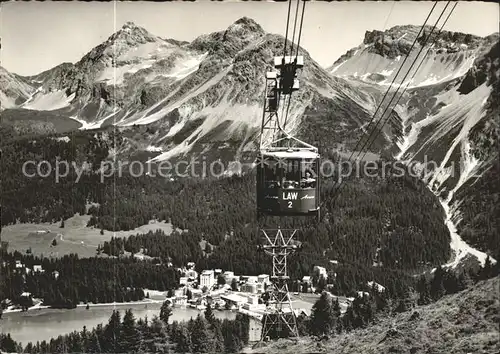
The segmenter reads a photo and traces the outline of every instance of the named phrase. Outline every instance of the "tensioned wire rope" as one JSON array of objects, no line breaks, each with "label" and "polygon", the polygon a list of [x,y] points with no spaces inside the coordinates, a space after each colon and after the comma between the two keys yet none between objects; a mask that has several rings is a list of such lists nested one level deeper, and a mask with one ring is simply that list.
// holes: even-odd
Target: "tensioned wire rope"
[{"label": "tensioned wire rope", "polygon": [[[406,55],[397,72],[390,84],[377,108],[367,125],[368,126],[373,122],[378,112],[383,105],[384,101],[398,77],[405,64],[408,59],[410,54],[415,46],[420,36],[431,16],[437,4],[437,1],[434,1],[434,5],[432,7],[419,31],[414,40],[407,55]],[[350,162],[359,145],[365,136],[362,135],[356,144],[346,162]],[[334,190],[334,200],[336,200],[335,196],[338,191],[340,187]],[[375,130],[372,127],[372,131],[369,135],[368,139],[371,137]],[[326,202],[325,199],[320,206],[320,210]],[[366,144],[359,150],[361,151]],[[343,183],[338,183],[341,185]],[[404,79],[401,81],[404,82]]]},{"label": "tensioned wire rope", "polygon": [[[303,1],[303,5],[301,13],[301,19],[299,27],[299,31],[298,35],[296,51],[295,59],[296,61],[298,56],[300,45],[300,41],[302,32],[303,22],[305,10],[306,1],[302,0]],[[293,55],[294,44],[295,34],[295,29],[297,22],[297,18],[300,0],[297,0],[296,12],[295,17],[294,24],[294,28],[291,47],[290,56],[290,60]],[[286,109],[286,114],[284,120],[283,128],[281,129],[285,130],[286,124],[287,124],[291,101],[292,92],[290,92],[288,99],[288,103]]]},{"label": "tensioned wire rope", "polygon": [[[396,107],[399,102],[409,87],[410,83],[412,82],[425,59],[430,52],[430,51],[434,46],[437,42],[442,31],[448,20],[458,4],[456,1],[453,7],[447,16],[436,35],[434,40],[432,44],[428,48],[410,79],[407,83],[393,107]],[[435,28],[434,26],[429,35],[431,37]],[[447,6],[446,4],[445,10],[451,2],[452,1],[448,1]],[[366,150],[361,160],[363,160],[367,152]],[[384,126],[386,122],[383,122],[382,127]],[[390,118],[387,116],[386,120]]]},{"label": "tensioned wire rope", "polygon": [[[449,1],[446,5],[439,16],[429,35],[425,38],[423,43],[420,49],[412,63],[406,74],[403,78],[397,89],[393,94],[391,99],[380,117],[376,123],[374,128],[372,132],[361,149],[356,158],[357,159],[361,154],[366,145],[366,151],[364,153],[363,157],[365,156],[368,150],[375,140],[375,138],[373,138],[368,146],[367,145],[372,137],[376,137],[375,133],[379,124],[382,120],[385,114],[391,105],[399,90],[404,83],[408,75],[409,75],[423,50],[431,38],[432,34],[437,26],[441,18],[445,12],[451,1]],[[343,184],[341,183],[336,191],[334,191],[334,195],[333,204],[337,200],[338,196]],[[380,132],[388,119],[389,119],[390,115],[388,115],[381,127]],[[422,60],[417,68],[418,69],[424,60],[426,55],[425,54]],[[406,86],[407,88],[411,80],[407,82]],[[416,74],[418,70],[413,73],[413,78]],[[418,39],[420,35],[420,31],[418,36],[415,38]],[[438,35],[435,40],[437,42]],[[429,49],[426,54],[429,52],[430,48]],[[455,9],[453,7],[452,11]],[[399,99],[403,96],[401,95]],[[394,108],[397,103],[394,105]]]}]

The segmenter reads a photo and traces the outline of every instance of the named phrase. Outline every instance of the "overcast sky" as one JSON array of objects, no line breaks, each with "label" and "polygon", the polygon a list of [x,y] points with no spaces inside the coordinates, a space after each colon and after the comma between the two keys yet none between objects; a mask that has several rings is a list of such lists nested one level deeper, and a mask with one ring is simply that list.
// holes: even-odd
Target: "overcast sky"
[{"label": "overcast sky", "polygon": [[[99,3],[95,2],[19,2],[1,3],[0,22],[0,32],[2,39],[2,46],[0,55],[1,65],[10,71],[23,75],[35,74],[64,62],[76,62],[92,48],[104,41],[127,21],[132,21],[158,36],[189,41],[204,33],[223,30],[240,17],[247,16],[258,22],[267,32],[284,34],[286,26],[287,3],[226,1],[216,2],[203,0],[196,2],[166,2],[162,3],[136,2]],[[386,29],[396,25],[411,24],[422,25],[433,3],[429,1],[415,2],[319,2],[313,1],[306,4],[301,44],[321,66],[329,66],[341,55],[362,42],[366,30]],[[448,22],[445,29],[485,36],[498,31],[499,25],[499,7],[493,3],[460,1]],[[434,23],[445,3],[439,2],[429,23]]]}]

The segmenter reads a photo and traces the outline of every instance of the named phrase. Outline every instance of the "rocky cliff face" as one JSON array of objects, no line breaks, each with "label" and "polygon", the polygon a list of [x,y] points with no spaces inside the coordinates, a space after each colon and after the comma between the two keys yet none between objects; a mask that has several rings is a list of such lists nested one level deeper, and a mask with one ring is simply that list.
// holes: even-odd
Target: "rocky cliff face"
[{"label": "rocky cliff face", "polygon": [[0,111],[3,110],[15,107],[23,103],[36,89],[32,86],[21,77],[9,72],[2,67],[0,67]]},{"label": "rocky cliff face", "polygon": [[[367,31],[363,43],[359,46],[350,50],[336,61],[328,70],[335,76],[344,77],[382,85],[389,85],[396,76],[396,84],[400,84],[418,54],[417,63],[411,69],[410,73],[405,80],[404,85],[409,83],[409,87],[426,86],[448,81],[454,78],[463,76],[473,64],[475,59],[499,36],[492,36],[484,38],[462,33],[445,31],[439,33],[439,29],[432,30],[432,26],[427,26],[419,35],[420,27],[414,26],[396,26],[384,32],[378,31]],[[409,81],[422,59],[425,59],[410,84]],[[426,42],[428,44],[419,55],[420,50]],[[435,43],[433,47],[427,52],[431,43]],[[397,73],[403,63],[399,76]],[[411,49],[415,40],[415,46]],[[409,57],[404,61],[408,53]]]},{"label": "rocky cliff face", "polygon": [[[39,86],[34,96],[20,107],[35,110],[53,110],[76,119],[88,128],[103,127],[110,124],[123,127],[161,122],[161,134],[156,134],[150,143],[169,151],[177,147],[162,158],[189,151],[205,135],[217,140],[230,139],[235,136],[250,136],[258,130],[261,118],[266,70],[270,70],[273,57],[282,53],[284,40],[281,36],[265,33],[261,26],[251,19],[243,17],[223,31],[200,36],[190,43],[162,39],[131,23],[126,24],[103,43],[93,49],[75,64],[64,64],[28,79]],[[307,64],[301,75],[302,90],[297,94],[290,111],[289,129],[298,129],[300,118],[312,103],[324,100],[349,100],[348,105],[356,105],[359,101],[361,112],[372,103],[371,97],[360,94],[343,80],[332,78],[301,47],[300,54],[304,56]],[[172,144],[171,140],[179,131],[190,132],[182,144]],[[354,125],[359,126],[360,122],[356,121]]]},{"label": "rocky cliff face", "polygon": [[[392,91],[384,102],[384,108],[393,96],[393,91],[399,90],[386,115],[392,114],[392,119],[387,119],[382,131],[393,139],[392,152],[393,157],[415,164],[431,190],[440,198],[447,215],[447,222],[452,238],[452,248],[457,256],[449,264],[456,265],[469,254],[484,262],[485,254],[471,248],[469,244],[498,257],[497,235],[500,225],[491,219],[498,210],[491,203],[500,197],[500,183],[492,182],[499,175],[498,157],[499,121],[498,117],[499,53],[499,35],[495,34],[482,38],[466,34],[443,31],[438,37],[435,33],[428,43],[436,42],[426,55],[427,48],[417,57],[418,52],[422,47],[424,36],[430,35],[430,28],[426,28],[424,34],[418,38],[415,48],[410,52],[411,44],[418,34],[418,26],[397,26],[385,32],[375,31],[366,33],[363,44],[347,53],[330,68],[331,75],[342,77],[352,83],[361,82],[374,90],[385,92],[407,54],[408,58],[396,79]],[[403,78],[416,58],[416,63],[403,83]],[[480,226],[479,220],[486,221],[487,226]],[[413,74],[422,60],[420,70]],[[458,235],[462,233],[468,244]],[[404,93],[394,108],[398,97]]]},{"label": "rocky cliff face", "polygon": [[[483,230],[473,215],[481,214],[479,220],[492,220],[494,209],[488,207],[485,195],[498,197],[498,183],[488,182],[486,194],[476,188],[495,176],[494,162],[498,155],[498,34],[483,38],[466,34],[443,31],[432,35],[436,42],[433,48],[418,53],[431,31],[430,26],[418,37],[419,26],[397,26],[387,31],[368,31],[361,45],[350,50],[326,70],[319,66],[302,47],[298,53],[304,56],[305,66],[299,74],[301,88],[292,101],[286,129],[327,151],[339,145],[348,152],[367,129],[367,124],[386,90],[401,66],[405,62],[395,82],[400,84],[414,59],[418,59],[412,70],[424,59],[417,73],[410,72],[403,84],[408,89],[391,113],[391,118],[370,148],[373,153],[417,163],[419,169],[431,166],[422,177],[444,204],[457,261],[471,253],[482,261],[485,255],[466,247],[458,234],[463,230],[467,240],[483,251],[492,251],[500,228],[493,220]],[[272,58],[282,53],[284,40],[282,36],[267,33],[252,19],[243,17],[223,31],[202,35],[189,43],[160,38],[131,23],[126,24],[103,43],[94,48],[75,64],[63,64],[36,76],[23,78],[2,71],[2,100],[14,107],[35,111],[45,110],[79,121],[82,129],[101,128],[112,125],[123,131],[127,138],[122,152],[146,151],[156,161],[178,158],[187,154],[233,159],[247,150],[255,149],[262,116],[265,72],[271,69]],[[415,38],[418,44],[410,51]]]}]

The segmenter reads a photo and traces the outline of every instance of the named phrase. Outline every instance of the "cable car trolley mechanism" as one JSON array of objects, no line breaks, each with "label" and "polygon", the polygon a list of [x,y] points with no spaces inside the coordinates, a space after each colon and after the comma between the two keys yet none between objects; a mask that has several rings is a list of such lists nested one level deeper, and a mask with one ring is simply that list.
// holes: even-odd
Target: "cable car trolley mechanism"
[{"label": "cable car trolley mechanism", "polygon": [[[299,82],[297,76],[297,70],[303,67],[303,56],[280,56],[274,58],[274,66],[278,71],[266,72],[266,89],[259,155],[257,162],[257,215],[286,216],[319,216],[319,162],[320,156],[317,148],[292,136],[285,131],[285,128],[292,92],[299,90]],[[279,120],[278,111],[280,104],[285,104],[288,100],[288,107],[282,107],[286,113],[284,124]]]}]

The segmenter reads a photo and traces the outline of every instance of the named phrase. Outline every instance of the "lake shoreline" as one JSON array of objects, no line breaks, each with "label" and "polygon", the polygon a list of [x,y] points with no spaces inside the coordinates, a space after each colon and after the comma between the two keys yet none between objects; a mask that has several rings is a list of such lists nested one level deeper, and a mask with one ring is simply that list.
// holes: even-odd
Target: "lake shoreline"
[{"label": "lake shoreline", "polygon": [[[159,300],[151,300],[153,301],[128,302],[117,304],[99,304],[91,305],[87,311],[85,305],[70,309],[43,309],[21,312],[17,311],[6,314],[0,321],[0,328],[3,333],[9,333],[13,339],[25,345],[30,342],[47,341],[60,335],[68,334],[74,331],[80,331],[85,327],[90,330],[100,325],[105,326],[114,310],[120,311],[122,319],[124,310],[131,309],[136,320],[147,318],[151,320],[154,316],[159,316],[163,301]],[[174,307],[170,321],[188,321],[204,313],[192,307]],[[213,311],[216,317],[222,319],[233,319],[237,314],[232,311]]]},{"label": "lake shoreline", "polygon": [[[146,304],[144,305],[151,304],[162,304],[165,300],[145,299],[140,301],[121,302],[103,303],[89,303],[89,309],[92,308],[105,306],[107,307],[114,306],[137,305]],[[48,305],[41,305],[42,301],[40,303],[33,306],[24,311],[21,309],[10,309],[8,308],[3,311],[3,315],[11,313],[29,312],[32,311],[45,309],[66,310],[72,310],[77,308],[86,307],[88,304],[78,304],[76,308],[55,308]]]}]

